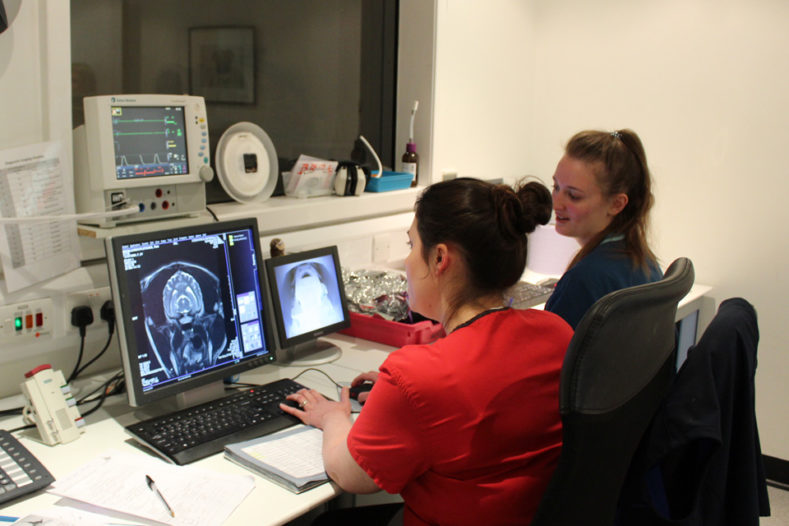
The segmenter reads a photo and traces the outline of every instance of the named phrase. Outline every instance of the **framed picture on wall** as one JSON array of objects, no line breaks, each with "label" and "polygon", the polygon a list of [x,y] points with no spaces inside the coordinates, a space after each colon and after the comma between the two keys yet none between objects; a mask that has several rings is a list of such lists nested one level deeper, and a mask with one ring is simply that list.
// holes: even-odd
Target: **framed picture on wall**
[{"label": "framed picture on wall", "polygon": [[255,35],[254,28],[250,26],[235,26],[231,27],[197,27],[189,29],[189,52],[190,94],[203,96],[207,102],[246,104],[255,104]]}]

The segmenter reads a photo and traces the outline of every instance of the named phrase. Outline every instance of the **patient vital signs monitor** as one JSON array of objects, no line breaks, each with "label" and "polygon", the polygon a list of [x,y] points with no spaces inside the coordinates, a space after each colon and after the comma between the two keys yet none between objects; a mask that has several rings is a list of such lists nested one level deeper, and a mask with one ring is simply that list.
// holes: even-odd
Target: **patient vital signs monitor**
[{"label": "patient vital signs monitor", "polygon": [[76,206],[79,213],[94,213],[109,212],[131,206],[138,208],[138,213],[126,216],[88,221],[99,226],[112,226],[122,223],[191,214],[204,210],[206,203],[204,184],[213,178],[210,157],[208,129],[204,99],[198,96],[145,94],[84,97],[85,124],[74,129],[74,170]]}]

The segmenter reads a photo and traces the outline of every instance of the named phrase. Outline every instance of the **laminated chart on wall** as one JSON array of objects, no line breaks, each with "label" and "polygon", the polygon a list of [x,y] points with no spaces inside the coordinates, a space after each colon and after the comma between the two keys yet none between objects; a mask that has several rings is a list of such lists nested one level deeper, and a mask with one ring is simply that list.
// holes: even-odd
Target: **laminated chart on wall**
[{"label": "laminated chart on wall", "polygon": [[[63,148],[61,142],[47,142],[0,151],[0,215],[4,218],[19,217],[60,216],[74,213],[74,205],[71,170],[65,163]],[[0,259],[5,277],[6,292],[12,292],[64,273],[79,267],[79,246],[76,227],[74,220],[56,220],[0,224]]]}]

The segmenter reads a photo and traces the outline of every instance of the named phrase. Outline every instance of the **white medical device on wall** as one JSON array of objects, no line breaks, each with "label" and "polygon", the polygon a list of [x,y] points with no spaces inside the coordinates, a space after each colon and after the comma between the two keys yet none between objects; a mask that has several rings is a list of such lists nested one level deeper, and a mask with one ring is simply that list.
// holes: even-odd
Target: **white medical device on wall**
[{"label": "white medical device on wall", "polygon": [[270,138],[262,128],[252,122],[239,122],[229,127],[220,138],[216,150],[215,162],[218,180],[227,194],[236,201],[243,203],[265,201],[273,194],[279,175],[279,164],[275,148]]},{"label": "white medical device on wall", "polygon": [[126,216],[86,220],[82,222],[105,227],[131,222],[194,214],[206,209],[205,183],[213,179],[213,170],[210,165],[210,151],[205,101],[201,96],[142,94],[137,95],[114,95],[87,97],[83,99],[85,123],[74,130],[74,179],[76,207],[79,213],[109,212],[131,206],[138,207],[139,213]]}]

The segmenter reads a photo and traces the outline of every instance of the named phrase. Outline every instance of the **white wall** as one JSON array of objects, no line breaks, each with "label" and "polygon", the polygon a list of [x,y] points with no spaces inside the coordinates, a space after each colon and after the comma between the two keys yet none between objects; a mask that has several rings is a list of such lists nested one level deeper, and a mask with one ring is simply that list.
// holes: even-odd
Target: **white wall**
[{"label": "white wall", "polygon": [[460,174],[496,176],[502,173],[537,173],[548,184],[566,139],[580,129],[633,127],[643,139],[655,182],[656,206],[653,215],[653,246],[665,265],[678,256],[689,256],[695,264],[698,282],[714,286],[716,300],[742,295],[758,310],[761,336],[757,377],[757,414],[764,453],[789,460],[789,430],[785,406],[789,390],[789,355],[785,352],[789,335],[786,318],[789,307],[789,281],[785,268],[789,255],[787,239],[789,170],[783,160],[789,139],[789,43],[789,3],[779,0],[669,0],[665,1],[585,0],[494,0],[483,3],[438,1],[434,180],[439,180],[442,167],[455,167]]},{"label": "white wall", "polygon": [[[5,2],[8,15],[12,19],[9,29],[0,35],[0,149],[52,140],[62,140],[66,151],[71,152],[70,101],[70,59],[68,33],[69,11],[67,2],[53,2],[44,9],[39,1],[9,0]],[[67,166],[70,173],[71,161],[69,156]]]},{"label": "white wall", "polygon": [[492,0],[481,2],[438,0],[436,36],[435,107],[433,162],[433,181],[440,180],[442,172],[456,172],[460,175],[487,178],[511,178],[526,175],[530,172],[534,151],[532,139],[536,130],[534,124],[534,27],[533,2],[526,0]]}]

